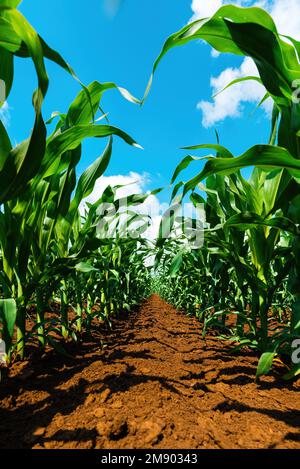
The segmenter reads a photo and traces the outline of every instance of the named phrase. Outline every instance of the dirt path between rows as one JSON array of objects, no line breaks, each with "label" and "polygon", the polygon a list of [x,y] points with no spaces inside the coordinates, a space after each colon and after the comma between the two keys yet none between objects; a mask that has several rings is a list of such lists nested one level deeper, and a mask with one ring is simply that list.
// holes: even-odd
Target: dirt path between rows
[{"label": "dirt path between rows", "polygon": [[103,351],[99,345],[99,338],[83,346],[72,358],[60,357],[51,352],[22,366],[22,372],[15,367],[8,382],[0,384],[0,448],[168,448],[172,449],[223,448],[300,448],[300,383],[288,384],[282,382],[275,374],[263,379],[260,384],[254,384],[256,357],[245,353],[235,356],[228,354],[229,348],[212,335],[208,336],[206,342],[202,338],[199,324],[196,320],[176,311],[156,296],[152,296],[127,320],[118,320],[113,331],[104,338],[107,346]]}]

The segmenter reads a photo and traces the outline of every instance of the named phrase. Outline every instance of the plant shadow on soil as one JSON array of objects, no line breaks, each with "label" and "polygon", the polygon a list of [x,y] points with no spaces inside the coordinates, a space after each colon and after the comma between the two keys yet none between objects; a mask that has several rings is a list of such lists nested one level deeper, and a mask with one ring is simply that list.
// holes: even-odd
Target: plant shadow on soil
[{"label": "plant shadow on soil", "polygon": [[[72,356],[58,356],[52,350],[41,356],[35,352],[27,363],[14,365],[8,381],[0,384],[0,448],[198,448],[300,448],[299,383],[288,383],[280,380],[277,370],[257,384],[254,380],[257,357],[245,351],[232,355],[228,346],[214,337],[208,336],[205,342],[201,339],[201,328],[195,319],[189,318],[178,312],[154,295],[128,317],[114,321],[113,331],[98,331],[79,347],[72,346],[68,351]],[[100,346],[100,340],[105,342],[106,348]]]}]

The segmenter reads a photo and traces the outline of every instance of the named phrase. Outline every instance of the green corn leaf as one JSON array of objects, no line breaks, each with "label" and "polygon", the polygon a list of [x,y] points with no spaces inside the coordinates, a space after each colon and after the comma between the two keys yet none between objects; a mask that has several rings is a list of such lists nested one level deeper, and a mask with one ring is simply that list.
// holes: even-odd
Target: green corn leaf
[{"label": "green corn leaf", "polygon": [[274,358],[275,358],[276,354],[277,353],[271,352],[266,352],[261,355],[258,365],[256,373],[256,379],[259,379],[261,376],[266,375],[269,373],[272,367]]},{"label": "green corn leaf", "polygon": [[34,29],[19,11],[15,9],[10,9],[5,12],[5,17],[11,24],[23,43],[25,44],[34,63],[38,79],[39,86],[38,91],[35,95],[34,101],[36,112],[40,112],[42,102],[47,92],[49,82],[44,62],[44,57],[42,45],[38,35]]},{"label": "green corn leaf", "polygon": [[296,365],[287,373],[283,376],[283,378],[285,381],[289,381],[299,376],[300,374],[300,364]]},{"label": "green corn leaf", "polygon": [[72,202],[72,210],[74,207],[78,208],[82,200],[90,195],[94,188],[96,182],[108,167],[111,158],[112,150],[112,139],[110,138],[109,142],[105,149],[103,153],[91,166],[86,169],[79,179],[76,189],[75,197]]},{"label": "green corn leaf", "polygon": [[19,36],[9,21],[8,21],[4,18],[0,16],[0,46],[4,49],[12,53],[16,53],[19,49],[21,47],[22,41],[21,37]]},{"label": "green corn leaf", "polygon": [[171,278],[177,277],[176,276],[182,265],[183,261],[183,253],[181,252],[176,255],[171,264],[169,274]]},{"label": "green corn leaf", "polygon": [[224,226],[228,227],[233,226],[243,230],[251,229],[255,225],[267,226],[277,228],[281,230],[286,231],[294,235],[298,235],[298,227],[290,220],[284,217],[275,217],[271,219],[265,219],[258,214],[249,212],[246,212],[235,215],[231,217],[225,222]]},{"label": "green corn leaf", "polygon": [[121,93],[123,97],[132,102],[137,104],[141,102],[132,96],[128,91],[123,88],[118,87],[115,83],[100,83],[95,81],[86,88],[88,92],[86,94],[86,90],[82,90],[72,104],[68,112],[67,117],[68,123],[73,126],[76,125],[88,124],[93,120],[95,115],[99,108],[102,97],[105,91],[113,89],[117,89]]},{"label": "green corn leaf", "polygon": [[44,123],[39,114],[36,118],[35,125],[30,139],[13,148],[6,159],[2,168],[0,171],[0,185],[1,189],[0,196],[0,204],[17,196],[23,191],[24,191],[29,181],[35,176],[41,165],[44,155],[46,143],[46,131]]},{"label": "green corn leaf", "polygon": [[184,150],[188,150],[207,149],[212,149],[218,152],[218,156],[222,156],[225,158],[233,158],[234,156],[227,148],[221,145],[217,144],[201,144],[199,145],[190,146],[186,147],[183,147]]},{"label": "green corn leaf", "polygon": [[[5,95],[6,101],[8,97],[9,97],[13,82],[14,70],[14,58],[13,54],[9,51],[2,47],[0,47],[0,80],[3,80],[5,84]],[[5,103],[0,101],[0,107]]]},{"label": "green corn leaf", "polygon": [[294,334],[300,333],[300,299],[294,301],[292,305],[291,324],[291,333]]},{"label": "green corn leaf", "polygon": [[0,9],[5,8],[17,8],[22,1],[23,0],[0,0]]},{"label": "green corn leaf", "polygon": [[93,266],[88,263],[82,262],[81,262],[77,264],[76,265],[75,267],[76,271],[84,273],[96,272],[100,270],[93,267]]},{"label": "green corn leaf", "polygon": [[123,139],[127,143],[138,148],[141,148],[130,136],[118,128],[106,125],[96,125],[90,124],[88,125],[80,125],[72,127],[65,131],[53,137],[48,144],[46,153],[41,170],[41,174],[44,177],[49,177],[57,172],[60,161],[60,157],[67,151],[76,149],[84,139],[94,137],[99,138],[108,137],[115,135]]},{"label": "green corn leaf", "polygon": [[205,158],[196,157],[189,155],[185,157],[176,168],[171,180],[171,184],[173,184],[177,178],[180,173],[189,166],[191,162],[195,161],[204,160]]},{"label": "green corn leaf", "polygon": [[[235,85],[236,84],[242,83],[248,81],[255,81],[259,83],[260,84],[262,84],[262,82],[260,78],[256,76],[245,76],[247,77],[242,77],[234,80],[232,81],[221,90],[217,92],[217,93],[213,95],[213,98],[215,98],[229,88]],[[262,104],[262,103],[263,102],[259,103]],[[263,99],[265,99],[264,97]]]},{"label": "green corn leaf", "polygon": [[278,147],[270,145],[256,145],[239,157],[231,158],[221,158],[207,157],[208,160],[203,169],[199,174],[185,184],[184,193],[186,193],[190,190],[194,190],[197,185],[206,178],[216,174],[229,175],[249,166],[255,166],[267,171],[285,168],[296,178],[300,178],[300,160],[295,159],[285,148]]},{"label": "green corn leaf", "polygon": [[10,152],[12,148],[11,143],[5,128],[1,121],[0,122],[0,173]]},{"label": "green corn leaf", "polygon": [[3,325],[3,338],[6,344],[7,349],[9,349],[12,342],[14,331],[14,327],[16,322],[17,312],[17,307],[16,303],[14,299],[0,299],[0,318]]}]

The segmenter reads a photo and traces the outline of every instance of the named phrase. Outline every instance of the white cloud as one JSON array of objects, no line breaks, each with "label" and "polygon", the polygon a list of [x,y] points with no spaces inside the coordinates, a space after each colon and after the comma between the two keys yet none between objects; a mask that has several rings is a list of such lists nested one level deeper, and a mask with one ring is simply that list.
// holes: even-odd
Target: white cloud
[{"label": "white cloud", "polygon": [[194,14],[193,13],[192,21],[209,17],[213,15],[224,3],[222,0],[193,0],[192,3],[191,7]]},{"label": "white cloud", "polygon": [[190,21],[194,21],[198,19],[203,19],[211,16],[220,8],[224,5],[229,4],[234,4],[240,6],[248,6],[254,3],[253,1],[249,0],[196,0],[192,0],[192,4],[191,6],[193,13],[193,15]]},{"label": "white cloud", "polygon": [[220,52],[212,48],[211,55],[212,57],[217,58],[220,56]]},{"label": "white cloud", "polygon": [[278,30],[280,34],[292,36],[292,37],[300,41],[300,0],[263,0],[256,5],[264,8],[270,12],[276,24]]},{"label": "white cloud", "polygon": [[0,109],[0,119],[3,123],[4,126],[7,127],[10,125],[10,111],[11,109],[7,102],[7,100]]},{"label": "white cloud", "polygon": [[[228,117],[234,118],[242,116],[243,108],[243,104],[247,102],[259,102],[265,94],[265,88],[254,80],[236,84],[214,97],[213,101],[201,101],[197,104],[197,108],[201,110],[203,114],[203,118],[202,122],[204,127],[210,127]],[[258,76],[256,67],[252,59],[246,58],[239,68],[227,68],[217,77],[211,79],[212,94],[214,95],[224,88],[232,81],[245,76]],[[272,108],[272,104],[270,100],[266,100],[263,105],[264,110],[269,114]]]},{"label": "white cloud", "polygon": [[[248,6],[253,5],[262,7],[269,11],[274,19],[279,32],[285,35],[289,35],[300,40],[300,0],[265,0],[253,1],[241,0],[237,1],[231,0],[213,0],[208,2],[205,0],[193,0],[191,5],[193,13],[192,21],[212,15],[223,5],[228,4],[234,4],[242,6]],[[206,127],[212,126],[228,117],[234,118],[242,115],[245,103],[258,103],[265,94],[264,88],[258,83],[254,81],[249,81],[237,84],[215,97],[212,101],[201,101],[197,104],[197,108],[201,110],[203,115],[202,124]],[[226,68],[219,76],[211,78],[212,95],[214,95],[232,81],[236,79],[249,75],[258,76],[258,72],[254,63],[251,58],[245,58],[239,68]],[[264,103],[263,108],[269,116],[272,104],[270,99]],[[212,55],[217,58],[219,54],[213,50]]]}]

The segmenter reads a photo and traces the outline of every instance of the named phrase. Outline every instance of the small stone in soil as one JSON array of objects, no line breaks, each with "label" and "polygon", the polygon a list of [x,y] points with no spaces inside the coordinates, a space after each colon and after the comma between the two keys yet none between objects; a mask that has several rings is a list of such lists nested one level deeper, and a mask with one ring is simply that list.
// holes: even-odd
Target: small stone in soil
[{"label": "small stone in soil", "polygon": [[105,390],[101,392],[100,397],[102,403],[105,403],[108,399],[111,393],[110,389],[108,388],[106,389]]},{"label": "small stone in soil", "polygon": [[140,427],[140,429],[145,435],[144,440],[146,444],[150,443],[154,444],[159,440],[162,435],[162,432],[166,426],[165,422],[160,419],[156,419],[158,420],[147,420],[142,423]]},{"label": "small stone in soil", "polygon": [[141,369],[140,367],[140,372],[143,374],[149,374],[151,371],[151,369],[146,367],[142,367]]},{"label": "small stone in soil", "polygon": [[33,436],[38,436],[36,437],[43,436],[45,434],[46,430],[44,427],[40,427],[38,428],[33,432]]},{"label": "small stone in soil", "polygon": [[120,400],[119,400],[112,402],[111,407],[111,408],[116,409],[121,409],[123,406],[123,402]]},{"label": "small stone in soil", "polygon": [[128,433],[128,425],[126,420],[124,417],[120,417],[111,422],[103,421],[99,422],[96,427],[98,434],[111,440],[120,440],[120,439],[125,437]]},{"label": "small stone in soil", "polygon": [[104,416],[105,414],[105,409],[100,407],[101,408],[96,408],[93,412],[94,416],[98,418],[100,418]]},{"label": "small stone in soil", "polygon": [[89,394],[85,400],[84,404],[88,406],[89,405],[93,403],[96,399],[95,395],[93,394]]}]

